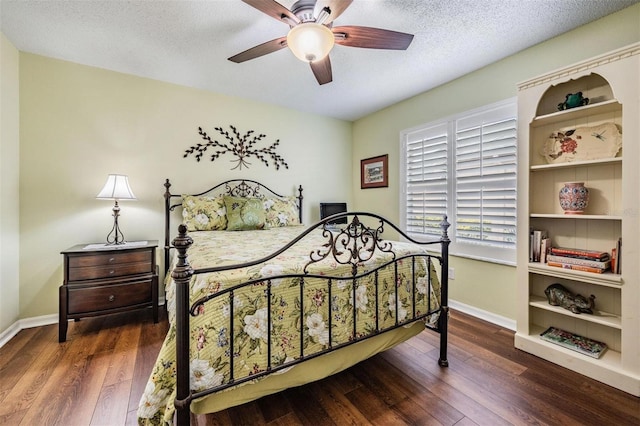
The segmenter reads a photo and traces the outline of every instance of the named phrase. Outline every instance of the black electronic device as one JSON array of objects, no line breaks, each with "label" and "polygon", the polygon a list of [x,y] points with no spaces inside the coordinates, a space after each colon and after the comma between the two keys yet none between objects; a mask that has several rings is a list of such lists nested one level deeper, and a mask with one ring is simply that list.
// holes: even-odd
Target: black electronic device
[{"label": "black electronic device", "polygon": [[[326,203],[320,203],[320,218],[324,219],[334,214],[347,212],[347,204],[344,202],[330,202]],[[328,222],[330,224],[347,224],[347,216]]]}]

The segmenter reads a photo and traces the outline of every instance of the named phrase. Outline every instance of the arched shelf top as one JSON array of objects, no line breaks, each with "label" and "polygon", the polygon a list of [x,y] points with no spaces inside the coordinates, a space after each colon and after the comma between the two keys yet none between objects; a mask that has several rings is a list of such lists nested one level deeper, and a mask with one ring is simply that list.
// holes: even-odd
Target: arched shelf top
[{"label": "arched shelf top", "polygon": [[591,73],[575,79],[571,79],[566,81],[549,87],[541,97],[537,105],[536,116],[543,116],[555,113],[561,110],[560,105],[564,103],[568,94],[582,93],[582,97],[588,99],[587,105],[593,105],[604,102],[609,102],[615,100],[614,94],[611,86],[607,80],[598,73]]}]

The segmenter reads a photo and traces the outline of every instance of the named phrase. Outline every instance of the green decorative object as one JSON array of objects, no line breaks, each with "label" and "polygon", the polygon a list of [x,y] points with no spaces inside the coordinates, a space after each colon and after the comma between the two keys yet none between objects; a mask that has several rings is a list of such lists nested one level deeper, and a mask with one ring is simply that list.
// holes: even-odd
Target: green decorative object
[{"label": "green decorative object", "polygon": [[209,147],[214,148],[218,148],[211,156],[211,161],[215,160],[224,154],[230,153],[236,156],[237,165],[232,170],[237,168],[242,169],[243,166],[247,167],[251,164],[246,159],[250,157],[258,158],[265,166],[269,167],[269,157],[277,170],[282,166],[288,169],[288,165],[280,155],[275,151],[279,144],[279,140],[277,140],[267,148],[257,148],[255,145],[263,140],[267,136],[264,134],[255,135],[252,129],[242,136],[233,125],[230,125],[231,133],[222,129],[220,126],[214,129],[223,136],[225,141],[212,140],[210,136],[199,126],[198,132],[202,138],[207,143],[203,144],[199,143],[191,147],[185,151],[184,158],[188,157],[190,154],[194,154],[198,163]]},{"label": "green decorative object", "polygon": [[563,110],[569,109],[573,108],[587,105],[589,102],[589,98],[584,98],[582,92],[578,92],[574,94],[567,94],[564,102],[558,104],[558,109],[562,111]]}]

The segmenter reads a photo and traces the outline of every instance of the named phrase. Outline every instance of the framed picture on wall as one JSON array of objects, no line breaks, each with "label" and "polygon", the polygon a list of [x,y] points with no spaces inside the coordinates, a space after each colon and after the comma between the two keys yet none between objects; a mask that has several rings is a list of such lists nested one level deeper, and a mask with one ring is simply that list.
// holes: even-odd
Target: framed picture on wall
[{"label": "framed picture on wall", "polygon": [[388,155],[382,155],[361,160],[361,189],[384,187],[388,187]]}]

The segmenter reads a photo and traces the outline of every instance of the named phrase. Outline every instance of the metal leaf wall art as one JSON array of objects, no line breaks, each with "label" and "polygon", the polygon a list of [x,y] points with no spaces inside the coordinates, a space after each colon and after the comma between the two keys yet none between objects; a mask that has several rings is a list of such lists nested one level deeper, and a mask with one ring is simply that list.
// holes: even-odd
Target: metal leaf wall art
[{"label": "metal leaf wall art", "polygon": [[213,139],[199,126],[198,133],[206,143],[199,143],[191,147],[185,151],[184,158],[194,153],[195,159],[199,162],[208,148],[217,149],[210,157],[211,161],[218,159],[222,155],[229,153],[237,157],[233,162],[237,163],[232,169],[242,169],[243,166],[248,168],[251,164],[246,158],[254,157],[260,160],[265,166],[269,167],[269,160],[271,160],[278,171],[282,165],[288,169],[288,165],[280,155],[275,151],[280,142],[278,139],[268,147],[260,148],[255,146],[267,136],[264,134],[255,135],[254,131],[250,130],[242,136],[233,125],[230,125],[231,132],[223,130],[221,127],[215,127],[215,130],[226,139],[222,142]]}]

